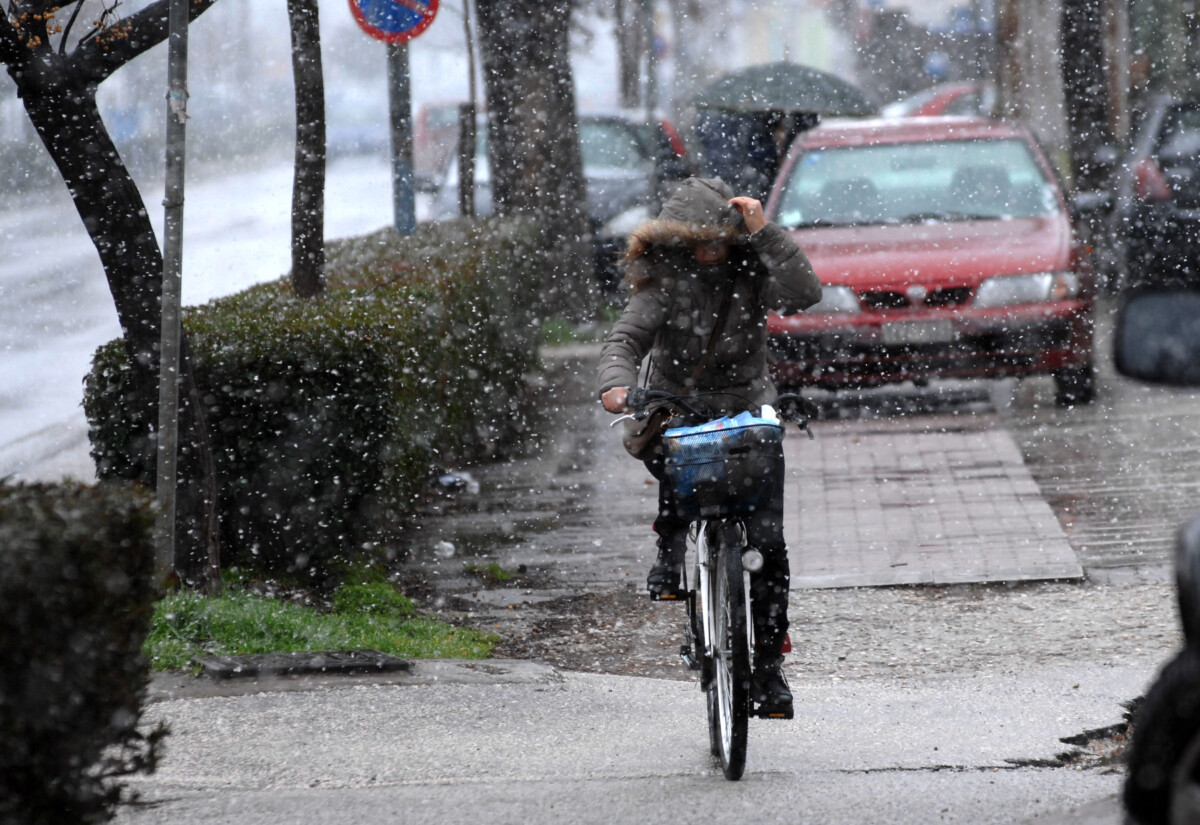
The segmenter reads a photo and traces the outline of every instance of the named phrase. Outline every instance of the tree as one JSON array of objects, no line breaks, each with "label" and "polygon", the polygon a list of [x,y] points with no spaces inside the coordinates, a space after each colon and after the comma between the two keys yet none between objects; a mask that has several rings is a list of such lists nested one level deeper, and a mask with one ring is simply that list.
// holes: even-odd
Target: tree
[{"label": "tree", "polygon": [[540,222],[546,242],[547,303],[579,319],[593,312],[594,266],[586,243],[587,223],[585,195],[572,74],[569,56],[570,0],[476,0],[488,116],[488,136],[493,204],[498,215],[526,215]]},{"label": "tree", "polygon": [[1097,150],[1114,142],[1110,125],[1108,84],[1105,66],[1105,0],[1064,0],[1061,25],[1063,86],[1071,165],[1074,175],[1074,185],[1077,190],[1099,190],[1107,183],[1103,178],[1107,170],[1096,163]]},{"label": "tree", "polygon": [[614,18],[614,28],[618,51],[618,83],[620,106],[627,108],[634,108],[640,104],[641,62],[643,53],[646,49],[645,36],[646,32],[644,3],[640,0],[614,0],[613,12]]},{"label": "tree", "polygon": [[297,296],[305,298],[321,297],[325,292],[323,231],[326,152],[326,130],[323,77],[317,0],[288,0],[296,110],[296,132],[292,213],[292,285]]},{"label": "tree", "polygon": [[[116,15],[116,3],[98,2],[96,14],[80,16],[88,0],[9,0],[7,14],[0,14],[0,59],[15,83],[29,118],[57,168],[100,257],[114,301],[134,379],[134,396],[130,402],[149,421],[157,421],[160,312],[163,260],[146,207],[101,118],[96,103],[97,87],[119,68],[161,42],[168,36],[168,0],[160,0],[124,18]],[[205,420],[185,340],[182,344],[179,471],[175,571],[187,583],[208,588],[219,588],[219,545],[216,503],[216,479]],[[189,5],[190,20],[204,12],[217,0],[192,0]],[[142,467],[153,474],[153,443],[142,445]],[[85,20],[85,32],[75,30]]]}]

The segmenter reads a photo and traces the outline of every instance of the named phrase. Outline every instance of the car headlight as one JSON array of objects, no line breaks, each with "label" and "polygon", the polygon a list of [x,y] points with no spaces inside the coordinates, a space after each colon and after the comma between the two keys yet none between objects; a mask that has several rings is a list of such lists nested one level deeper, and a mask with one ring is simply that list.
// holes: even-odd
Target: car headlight
[{"label": "car headlight", "polygon": [[1040,303],[1070,299],[1078,296],[1080,288],[1078,275],[1071,272],[1046,272],[1028,274],[990,277],[982,281],[977,291],[974,304],[981,307],[992,307],[1031,303]]},{"label": "car headlight", "polygon": [[844,286],[838,286],[824,285],[821,301],[805,310],[808,313],[856,313],[861,312],[861,305],[857,296],[851,288]]}]

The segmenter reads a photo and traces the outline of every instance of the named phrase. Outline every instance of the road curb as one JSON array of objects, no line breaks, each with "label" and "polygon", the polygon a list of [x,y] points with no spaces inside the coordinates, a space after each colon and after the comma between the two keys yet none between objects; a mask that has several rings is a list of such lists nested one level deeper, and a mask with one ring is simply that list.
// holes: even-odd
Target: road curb
[{"label": "road curb", "polygon": [[385,673],[305,673],[292,675],[268,673],[239,678],[217,679],[176,671],[155,674],[151,679],[147,696],[151,703],[182,700],[240,696],[274,692],[296,692],[328,690],[365,685],[421,686],[434,684],[443,685],[559,684],[563,678],[557,669],[543,662],[505,659],[473,660],[427,659],[423,660],[407,660],[408,669]]}]

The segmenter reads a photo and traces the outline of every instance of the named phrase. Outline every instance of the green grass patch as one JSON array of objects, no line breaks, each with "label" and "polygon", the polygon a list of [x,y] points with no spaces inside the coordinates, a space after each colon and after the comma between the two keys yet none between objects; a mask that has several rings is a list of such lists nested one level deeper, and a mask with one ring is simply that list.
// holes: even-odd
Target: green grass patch
[{"label": "green grass patch", "polygon": [[465,570],[487,581],[494,582],[506,582],[512,580],[513,575],[507,571],[497,562],[491,562],[487,564],[469,563],[465,565]]},{"label": "green grass patch", "polygon": [[371,649],[407,658],[487,658],[498,640],[494,635],[453,626],[442,620],[418,615],[414,604],[386,582],[343,585],[333,595],[333,611],[323,611],[287,601],[265,597],[232,587],[222,596],[210,598],[187,590],[170,594],[157,604],[144,651],[155,670],[184,669],[203,656],[332,650]]},{"label": "green grass patch", "polygon": [[543,346],[559,346],[584,340],[578,329],[577,325],[563,318],[553,317],[544,320],[541,330],[542,335],[541,339]]}]

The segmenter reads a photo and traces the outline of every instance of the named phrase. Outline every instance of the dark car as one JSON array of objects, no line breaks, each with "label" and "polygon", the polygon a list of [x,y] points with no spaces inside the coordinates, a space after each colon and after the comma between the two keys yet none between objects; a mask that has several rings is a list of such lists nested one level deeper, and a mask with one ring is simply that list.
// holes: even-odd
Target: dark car
[{"label": "dark car", "polygon": [[1124,265],[1129,284],[1200,282],[1200,97],[1186,98],[1159,96],[1149,102],[1136,128],[1130,150],[1114,170],[1114,210],[1110,227],[1111,236],[1125,243]]},{"label": "dark car", "polygon": [[[580,144],[586,188],[587,208],[601,286],[614,292],[617,281],[615,261],[623,251],[628,226],[642,216],[656,211],[665,191],[672,182],[688,176],[691,172],[684,144],[668,120],[623,112],[589,112],[579,114]],[[476,215],[490,215],[492,207],[486,123],[481,119],[477,134],[475,179],[476,185]],[[452,155],[435,197],[432,213],[434,220],[458,216],[458,159]]]},{"label": "dark car", "polygon": [[767,319],[776,358],[773,376],[782,386],[865,387],[910,380],[920,385],[934,378],[1053,375],[1059,403],[1088,402],[1095,395],[1092,346],[1094,278],[1075,236],[1065,200],[1047,159],[1024,127],[995,120],[948,117],[829,122],[801,135],[794,144],[767,205],[767,215],[790,232],[808,256],[826,291],[821,303],[803,313]]},{"label": "dark car", "polygon": [[[587,211],[596,228],[630,208],[656,200],[660,196],[659,187],[664,179],[684,177],[688,173],[682,159],[686,151],[672,128],[663,121],[648,123],[636,116],[586,113],[579,116],[580,143],[587,194]],[[481,118],[477,132],[475,177],[477,215],[488,215],[492,210],[486,122]],[[451,156],[434,204],[433,217],[441,219],[457,216],[458,158]]]}]

